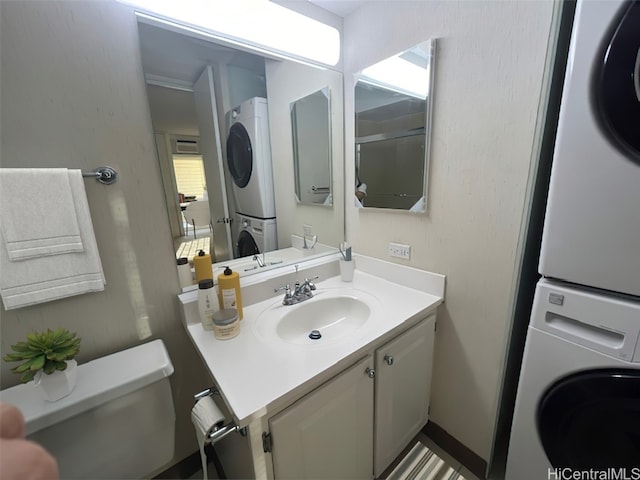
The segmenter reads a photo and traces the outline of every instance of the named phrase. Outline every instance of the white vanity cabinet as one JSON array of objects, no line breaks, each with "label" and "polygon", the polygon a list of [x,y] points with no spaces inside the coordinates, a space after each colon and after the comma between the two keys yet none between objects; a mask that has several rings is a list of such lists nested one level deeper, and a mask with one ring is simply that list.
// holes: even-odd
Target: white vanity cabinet
[{"label": "white vanity cabinet", "polygon": [[375,351],[375,418],[374,475],[378,478],[427,422],[429,410],[436,315],[432,315]]},{"label": "white vanity cabinet", "polygon": [[360,479],[371,479],[371,460],[373,453],[373,435],[374,379],[368,373],[373,366],[373,357],[368,356],[269,420],[274,474],[275,479],[335,479],[339,478]]},{"label": "white vanity cabinet", "polygon": [[269,419],[269,440],[275,479],[345,478],[356,479],[370,479],[381,474],[427,422],[432,368],[435,322],[435,315],[431,315],[373,351],[363,359]]}]

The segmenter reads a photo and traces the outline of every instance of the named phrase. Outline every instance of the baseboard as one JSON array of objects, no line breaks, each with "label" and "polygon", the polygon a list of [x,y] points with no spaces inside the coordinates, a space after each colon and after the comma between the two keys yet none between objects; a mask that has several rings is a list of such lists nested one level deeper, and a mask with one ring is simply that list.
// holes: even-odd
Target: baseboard
[{"label": "baseboard", "polygon": [[440,447],[457,460],[477,477],[481,479],[485,478],[487,466],[486,461],[456,439],[438,425],[429,420],[428,423],[423,427],[422,432],[432,440]]},{"label": "baseboard", "polygon": [[[156,476],[155,475],[154,480],[187,479],[191,477],[197,472],[202,470],[202,466],[200,452],[196,451]],[[225,479],[226,477],[214,449],[209,445],[205,445],[205,451],[208,460],[207,467],[210,472],[215,471],[217,474],[217,478]]]}]

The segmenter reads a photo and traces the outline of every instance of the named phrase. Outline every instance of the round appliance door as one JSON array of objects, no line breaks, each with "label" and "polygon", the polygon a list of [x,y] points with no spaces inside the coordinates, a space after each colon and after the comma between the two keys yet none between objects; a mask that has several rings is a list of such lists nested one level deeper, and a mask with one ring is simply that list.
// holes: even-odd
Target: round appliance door
[{"label": "round appliance door", "polygon": [[244,126],[240,123],[235,123],[231,126],[227,140],[227,161],[229,169],[235,183],[238,187],[243,188],[248,184],[251,177],[253,165],[253,152],[250,138],[248,133]]},{"label": "round appliance door", "polygon": [[636,0],[625,5],[625,8],[605,47],[599,73],[596,77],[596,93],[601,117],[611,137],[636,163],[640,164],[640,1]]},{"label": "round appliance door", "polygon": [[236,247],[237,258],[254,255],[261,253],[253,237],[250,233],[244,230],[239,233],[238,241]]},{"label": "round appliance door", "polygon": [[640,370],[622,369],[598,369],[573,374],[558,381],[545,392],[539,404],[537,414],[537,425],[540,439],[551,465],[556,468],[571,468],[575,470],[618,468],[627,468],[630,473],[633,467],[640,467]]}]

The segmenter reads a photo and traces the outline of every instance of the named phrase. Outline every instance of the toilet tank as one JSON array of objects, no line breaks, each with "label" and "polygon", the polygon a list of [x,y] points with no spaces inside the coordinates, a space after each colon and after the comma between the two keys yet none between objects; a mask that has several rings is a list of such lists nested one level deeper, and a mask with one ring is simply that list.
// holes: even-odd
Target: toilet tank
[{"label": "toilet tank", "polygon": [[19,385],[0,392],[0,400],[17,406],[25,417],[27,438],[40,443],[59,460],[60,479],[87,478],[97,479],[101,478],[120,479],[142,478],[159,472],[173,458],[175,419],[172,395],[168,378],[173,372],[173,366],[161,339],[109,355],[78,366],[77,385],[71,394],[55,402],[45,401],[32,383]]}]

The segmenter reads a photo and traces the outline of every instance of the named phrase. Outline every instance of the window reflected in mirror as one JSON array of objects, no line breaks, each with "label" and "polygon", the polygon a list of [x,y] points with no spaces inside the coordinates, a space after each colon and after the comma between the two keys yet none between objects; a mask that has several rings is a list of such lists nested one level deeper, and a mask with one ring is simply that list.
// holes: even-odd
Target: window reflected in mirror
[{"label": "window reflected in mirror", "polygon": [[332,205],[331,150],[330,109],[329,88],[323,88],[291,103],[291,116],[293,154],[295,178],[295,193],[299,204],[312,205]]},{"label": "window reflected in mirror", "polygon": [[404,210],[415,212],[426,212],[427,181],[429,160],[429,135],[435,41],[431,39],[363,70],[359,76],[355,88],[355,128],[356,180],[354,201],[356,206]]}]

